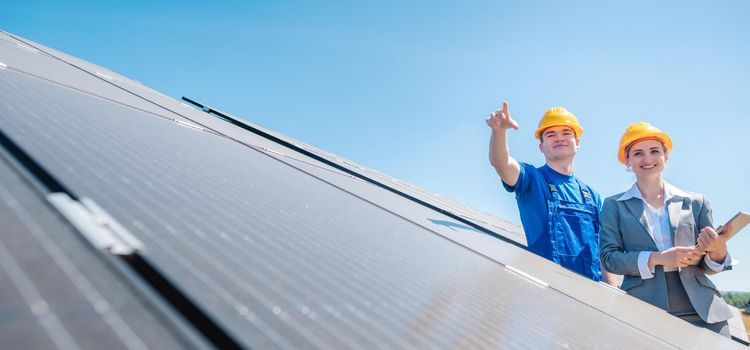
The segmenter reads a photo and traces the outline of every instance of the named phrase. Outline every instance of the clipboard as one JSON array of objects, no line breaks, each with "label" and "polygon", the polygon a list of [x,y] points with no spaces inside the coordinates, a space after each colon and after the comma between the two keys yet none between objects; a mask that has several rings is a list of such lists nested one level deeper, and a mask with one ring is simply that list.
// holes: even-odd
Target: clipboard
[{"label": "clipboard", "polygon": [[[728,235],[726,239],[728,240],[750,223],[750,214],[741,211],[736,214],[724,224],[717,227],[716,230],[717,233],[723,236]],[[726,227],[732,223],[732,231],[726,233]]]}]

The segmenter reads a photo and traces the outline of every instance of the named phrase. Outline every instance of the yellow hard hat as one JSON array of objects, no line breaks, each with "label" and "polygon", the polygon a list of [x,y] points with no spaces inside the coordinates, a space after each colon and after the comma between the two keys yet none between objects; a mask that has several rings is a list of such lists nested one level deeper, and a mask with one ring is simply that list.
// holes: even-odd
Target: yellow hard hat
[{"label": "yellow hard hat", "polygon": [[623,165],[627,165],[627,158],[626,151],[629,146],[635,142],[644,139],[654,139],[662,142],[666,149],[667,153],[671,153],[673,145],[670,137],[659,129],[647,122],[637,122],[629,125],[620,140],[618,152],[618,159]]},{"label": "yellow hard hat", "polygon": [[583,131],[576,117],[569,111],[562,107],[554,107],[547,110],[539,121],[538,128],[535,133],[536,139],[541,140],[541,135],[544,130],[550,127],[559,126],[566,126],[572,128],[579,139],[583,135]]}]

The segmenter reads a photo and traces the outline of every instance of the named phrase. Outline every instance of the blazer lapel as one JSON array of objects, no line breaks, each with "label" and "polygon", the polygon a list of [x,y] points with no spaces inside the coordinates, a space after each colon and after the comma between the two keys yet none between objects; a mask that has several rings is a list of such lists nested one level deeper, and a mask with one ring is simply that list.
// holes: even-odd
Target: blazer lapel
[{"label": "blazer lapel", "polygon": [[677,242],[675,241],[677,229],[680,221],[681,213],[682,201],[683,203],[682,197],[674,196],[669,201],[667,204],[668,214],[670,225],[671,238],[673,243],[677,246]]},{"label": "blazer lapel", "polygon": [[640,225],[647,237],[649,237],[652,243],[656,246],[653,236],[650,233],[648,229],[648,224],[646,219],[646,215],[644,209],[644,205],[642,200],[638,198],[631,198],[624,201],[624,204],[634,217],[638,218]]},{"label": "blazer lapel", "polygon": [[[690,200],[689,198],[676,195],[668,202],[668,209],[672,242],[676,246],[689,246],[695,244],[695,238],[693,236],[691,231],[679,231],[678,229],[680,224],[683,220],[683,216],[689,214],[691,210],[683,208],[688,208],[685,202]],[[677,232],[681,232],[679,236]]]}]

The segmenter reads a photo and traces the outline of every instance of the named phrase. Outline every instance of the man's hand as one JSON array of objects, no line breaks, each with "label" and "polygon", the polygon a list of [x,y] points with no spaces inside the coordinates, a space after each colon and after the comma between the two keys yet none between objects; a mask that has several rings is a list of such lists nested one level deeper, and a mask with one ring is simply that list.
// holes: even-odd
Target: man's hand
[{"label": "man's hand", "polygon": [[497,110],[491,114],[486,120],[488,126],[492,129],[489,147],[489,161],[505,184],[511,187],[515,186],[519,177],[520,171],[520,164],[514,159],[510,155],[507,139],[507,129],[511,128],[518,129],[518,125],[510,116],[508,101],[504,101],[502,105],[502,110]]},{"label": "man's hand", "polygon": [[657,265],[661,265],[667,268],[683,268],[697,263],[705,254],[705,252],[695,247],[687,247],[680,246],[676,247],[673,247],[660,252],[652,252],[647,263],[651,269]]},{"label": "man's hand", "polygon": [[[723,263],[727,253],[727,249],[725,236],[717,234],[715,230],[711,227],[707,227],[702,229],[698,236],[697,247],[709,254],[709,258],[713,261],[719,263]],[[730,232],[732,228],[730,224],[725,232]]]},{"label": "man's hand", "polygon": [[499,109],[489,115],[489,116],[486,120],[488,126],[494,131],[499,131],[506,130],[512,128],[518,130],[519,127],[516,121],[511,118],[509,110],[509,105],[507,101],[504,101],[502,105],[502,110]]}]

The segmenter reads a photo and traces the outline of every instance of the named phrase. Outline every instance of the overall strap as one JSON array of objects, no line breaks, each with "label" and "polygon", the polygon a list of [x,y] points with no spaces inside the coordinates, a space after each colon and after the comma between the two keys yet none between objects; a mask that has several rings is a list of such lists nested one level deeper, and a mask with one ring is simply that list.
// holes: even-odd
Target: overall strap
[{"label": "overall strap", "polygon": [[[599,209],[594,200],[592,192],[589,186],[584,183],[579,179],[575,177],[576,180],[579,185],[585,202],[592,206],[594,210],[594,212],[598,212]],[[598,215],[594,215],[594,226],[596,233],[601,229]]]},{"label": "overall strap", "polygon": [[582,197],[586,203],[587,202],[596,208],[597,206],[595,202],[594,201],[592,192],[588,186],[579,179],[580,178],[575,177],[575,179],[579,185],[582,196]]},{"label": "overall strap", "polygon": [[550,178],[545,172],[544,170],[539,170],[539,173],[541,173],[547,185],[547,190],[549,190],[545,192],[545,196],[548,202],[554,199],[561,199],[561,195],[558,191],[557,186],[553,184],[552,180]]}]

